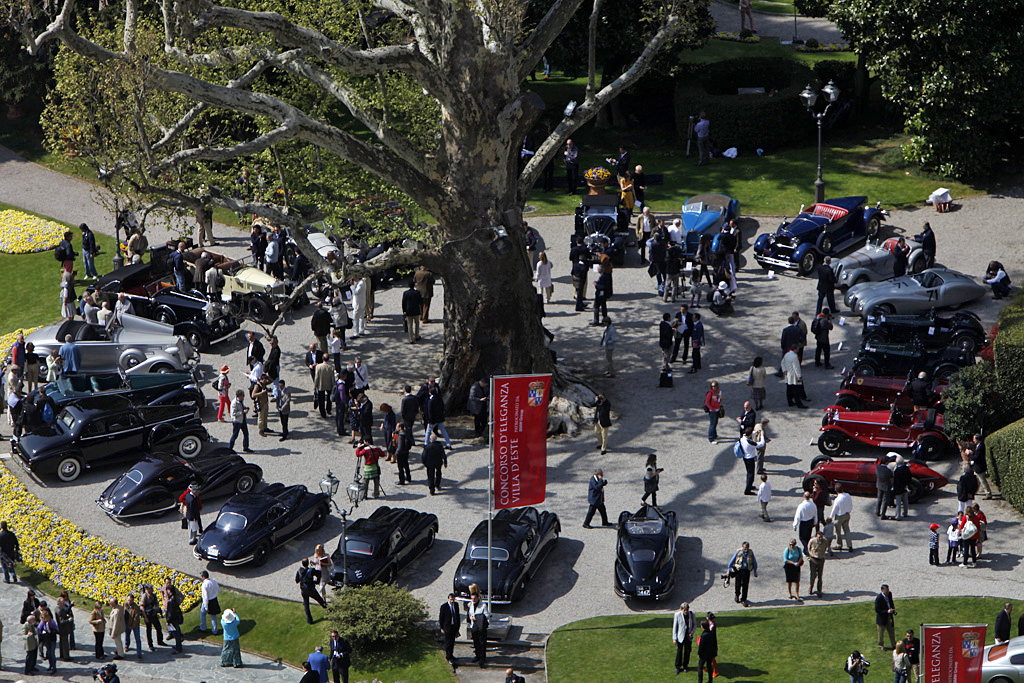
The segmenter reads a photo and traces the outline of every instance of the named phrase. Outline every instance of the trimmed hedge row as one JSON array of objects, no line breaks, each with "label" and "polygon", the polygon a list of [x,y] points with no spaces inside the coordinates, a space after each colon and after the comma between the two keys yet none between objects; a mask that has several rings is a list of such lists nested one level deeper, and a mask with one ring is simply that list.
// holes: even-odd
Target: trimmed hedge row
[{"label": "trimmed hedge row", "polygon": [[1024,418],[1007,426],[988,436],[985,441],[988,470],[994,483],[998,486],[1003,498],[1019,512],[1024,513],[1024,440]]},{"label": "trimmed hedge row", "polygon": [[[814,71],[795,61],[775,58],[731,59],[706,65],[696,77],[680,80],[676,86],[675,99],[676,124],[681,139],[685,140],[690,116],[705,111],[712,125],[711,136],[716,146],[722,148],[734,147],[751,152],[757,148],[776,149],[785,145],[811,140],[816,135],[814,123],[800,102],[798,95],[805,85],[818,82]],[[762,88],[775,94],[755,95],[736,95],[737,88]]]},{"label": "trimmed hedge row", "polygon": [[1000,397],[1000,407],[1010,421],[1024,417],[1024,384],[1021,380],[1024,376],[1024,289],[1014,297],[1013,301],[1002,309],[999,316],[998,333],[992,343],[996,374],[996,388]]}]

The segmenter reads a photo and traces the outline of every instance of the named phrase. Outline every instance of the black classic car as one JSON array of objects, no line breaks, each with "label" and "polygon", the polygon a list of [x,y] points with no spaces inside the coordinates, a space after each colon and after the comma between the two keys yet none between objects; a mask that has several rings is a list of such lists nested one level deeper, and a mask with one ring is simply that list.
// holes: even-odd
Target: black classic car
[{"label": "black classic car", "polygon": [[678,531],[676,513],[644,504],[636,513],[624,511],[619,515],[614,576],[614,588],[616,595],[622,598],[660,599],[669,595],[674,588],[676,539]]},{"label": "black classic car", "polygon": [[399,572],[432,546],[438,529],[438,519],[436,515],[409,509],[380,506],[367,518],[358,519],[348,526],[345,537],[339,540],[338,547],[331,557],[332,569],[329,581],[332,585],[342,586],[346,563],[348,575],[347,586],[369,585],[375,582],[392,583]]},{"label": "black classic car", "polygon": [[200,486],[200,495],[204,500],[229,494],[250,492],[262,478],[262,469],[257,465],[249,463],[226,447],[219,447],[189,461],[175,454],[155,453],[146,456],[108,486],[96,501],[97,505],[112,518],[119,519],[150,514],[159,515],[175,508],[182,492],[193,482]]},{"label": "black classic car", "polygon": [[905,315],[868,315],[865,319],[863,330],[863,339],[865,344],[871,344],[893,342],[918,342],[928,349],[952,347],[971,353],[975,352],[988,343],[986,332],[978,316],[971,311],[958,311],[947,317],[937,315],[933,309],[930,313]]},{"label": "black classic car", "polygon": [[581,198],[581,203],[575,210],[575,235],[593,252],[607,253],[614,265],[623,265],[625,257],[625,249],[635,237],[635,233],[631,230],[628,211],[619,206],[619,195],[586,195]]},{"label": "black classic car", "polygon": [[[495,590],[490,596],[492,604],[505,604],[520,600],[525,594],[527,582],[537,573],[544,559],[553,548],[560,533],[560,520],[555,513],[526,507],[500,510],[493,518],[492,525],[491,569]],[[458,600],[465,601],[470,597],[469,586],[476,582],[485,598],[489,591],[487,566],[488,562],[487,520],[479,523],[470,536],[464,555],[455,572],[453,592]]]},{"label": "black classic car", "polygon": [[906,343],[870,343],[865,341],[851,366],[854,374],[868,376],[900,376],[909,373],[915,375],[922,371],[927,372],[930,378],[948,380],[959,368],[974,365],[975,359],[973,351],[965,351],[960,348],[948,348],[936,350],[928,350],[917,341]]},{"label": "black classic car", "polygon": [[187,372],[130,374],[116,373],[62,375],[54,382],[48,383],[28,395],[28,400],[34,401],[38,393],[44,393],[58,408],[89,396],[122,396],[136,405],[185,405],[199,411],[206,402],[193,373]]},{"label": "black classic car", "polygon": [[329,497],[323,493],[312,493],[303,485],[286,486],[275,482],[259,492],[241,493],[230,498],[221,508],[215,523],[204,531],[194,549],[196,559],[222,563],[227,568],[251,562],[256,566],[263,566],[272,550],[309,530],[320,529],[330,514]]},{"label": "black classic car", "polygon": [[196,456],[209,436],[193,407],[177,405],[135,406],[126,398],[120,396],[84,398],[63,408],[58,414],[54,423],[35,426],[30,432],[11,440],[12,450],[19,463],[36,475],[56,475],[61,481],[69,482],[78,478],[84,469],[136,461],[148,451],[172,449],[186,459]]},{"label": "black classic car", "polygon": [[231,338],[240,332],[239,322],[231,315],[230,308],[224,304],[210,301],[199,292],[194,290],[184,292],[173,286],[173,278],[166,269],[158,264],[139,263],[125,266],[100,277],[97,283],[97,298],[108,303],[113,311],[119,293],[124,293],[130,299],[136,315],[174,326],[174,334],[184,336],[195,348],[203,350],[221,341]]},{"label": "black classic car", "polygon": [[874,207],[865,208],[866,196],[855,196],[828,200],[801,210],[797,217],[790,221],[784,219],[774,234],[763,234],[758,237],[753,247],[755,260],[765,268],[793,269],[806,276],[814,273],[824,256],[837,254],[857,244],[862,244],[868,239],[876,239],[881,223],[889,213],[880,209],[880,203]]}]

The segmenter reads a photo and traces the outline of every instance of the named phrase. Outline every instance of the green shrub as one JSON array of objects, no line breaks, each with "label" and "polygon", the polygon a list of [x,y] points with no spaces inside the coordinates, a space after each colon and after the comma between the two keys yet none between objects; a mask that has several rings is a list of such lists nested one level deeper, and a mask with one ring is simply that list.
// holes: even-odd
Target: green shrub
[{"label": "green shrub", "polygon": [[811,49],[817,49],[820,45],[816,38],[808,38],[805,43],[805,47]]},{"label": "green shrub", "polygon": [[740,38],[745,39],[752,37],[753,35],[752,31],[748,28],[745,28],[740,31],[739,36]]},{"label": "green shrub", "polygon": [[364,657],[383,654],[415,633],[418,624],[427,618],[426,604],[402,587],[377,583],[370,586],[350,588],[337,592],[328,605],[328,620],[332,628],[349,640],[355,651]]},{"label": "green shrub", "polygon": [[992,341],[996,380],[996,388],[999,394],[1001,407],[1005,414],[1008,422],[1024,417],[1024,384],[1021,380],[1024,375],[1024,298],[1019,292],[1012,302],[1003,308],[999,315],[998,333]]},{"label": "green shrub", "polygon": [[1019,420],[990,435],[985,439],[986,454],[988,470],[993,481],[999,488],[1003,498],[1019,512],[1024,513],[1024,440],[1024,420]]},{"label": "green shrub", "polygon": [[949,385],[941,394],[945,409],[943,417],[946,431],[951,438],[957,440],[967,440],[977,433],[991,433],[1006,424],[995,392],[995,371],[992,364],[983,361],[976,365],[962,368],[954,374]]},{"label": "green shrub", "polygon": [[854,62],[838,60],[820,60],[813,65],[813,70],[819,82],[826,85],[830,80],[840,89],[841,93],[851,94],[854,90],[855,84],[856,66]]},{"label": "green shrub", "polygon": [[[677,81],[675,97],[676,124],[681,138],[685,140],[690,115],[705,111],[712,125],[711,134],[716,146],[722,148],[735,147],[752,151],[757,148],[777,149],[786,145],[812,140],[816,134],[813,121],[799,101],[798,95],[804,86],[815,81],[815,73],[805,66],[790,60],[775,58],[749,58],[728,60],[705,65],[699,75]],[[737,88],[765,88],[765,95],[737,95]]]}]

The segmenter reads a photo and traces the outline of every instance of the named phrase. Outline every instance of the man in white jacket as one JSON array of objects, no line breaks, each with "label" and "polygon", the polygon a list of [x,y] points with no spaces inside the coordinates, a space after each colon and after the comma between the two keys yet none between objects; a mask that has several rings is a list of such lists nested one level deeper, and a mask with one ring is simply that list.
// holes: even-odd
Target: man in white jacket
[{"label": "man in white jacket", "polygon": [[365,323],[367,310],[367,282],[362,278],[355,278],[352,282],[351,289],[353,308],[353,339],[365,334]]},{"label": "man in white jacket", "polygon": [[795,406],[802,409],[809,408],[802,401],[804,396],[804,392],[802,382],[802,373],[799,358],[796,349],[791,347],[783,357],[781,365],[781,370],[784,374],[787,387],[787,402],[790,407]]},{"label": "man in white jacket", "polygon": [[688,602],[683,602],[679,610],[674,614],[672,634],[673,641],[676,646],[675,673],[687,672],[691,652],[693,635],[696,629],[696,621],[695,614],[690,610]]}]

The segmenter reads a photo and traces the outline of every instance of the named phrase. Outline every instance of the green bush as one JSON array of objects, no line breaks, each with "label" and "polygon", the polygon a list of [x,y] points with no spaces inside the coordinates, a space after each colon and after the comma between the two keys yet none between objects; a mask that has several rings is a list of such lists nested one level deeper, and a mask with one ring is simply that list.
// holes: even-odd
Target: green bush
[{"label": "green bush", "polygon": [[[800,102],[798,95],[804,86],[815,81],[815,73],[802,64],[790,60],[775,58],[751,58],[727,60],[706,65],[697,76],[678,80],[675,95],[676,124],[681,138],[685,140],[689,117],[704,111],[712,124],[711,135],[716,146],[722,148],[734,147],[751,152],[757,148],[777,149],[784,146],[813,139],[815,134],[813,122]],[[765,88],[765,95],[737,95],[737,88]]]},{"label": "green bush", "polygon": [[943,417],[946,431],[950,438],[961,441],[970,439],[975,433],[989,433],[998,429],[1006,423],[1000,410],[995,389],[995,371],[992,364],[983,361],[977,365],[961,368],[952,376],[949,386],[941,393],[945,409]]},{"label": "green bush", "polygon": [[383,654],[416,632],[417,624],[427,618],[426,604],[402,587],[377,583],[370,586],[350,588],[337,592],[328,605],[328,620],[332,628],[348,639],[356,652],[365,657]]},{"label": "green bush", "polygon": [[820,45],[816,38],[808,38],[805,43],[805,47],[809,49],[817,49]]},{"label": "green bush", "polygon": [[820,60],[813,65],[813,70],[819,82],[826,85],[830,80],[840,89],[841,93],[852,94],[855,86],[856,65],[854,62],[838,60]]},{"label": "green bush", "polygon": [[1006,423],[1024,417],[1024,384],[1021,380],[1024,375],[1024,297],[1019,292],[1012,302],[1003,308],[999,315],[998,332],[992,343],[995,368],[996,389],[1000,397],[1000,405],[1006,416]]},{"label": "green bush", "polygon": [[988,470],[994,483],[998,486],[1004,500],[1008,502],[1019,512],[1024,513],[1024,451],[1024,420],[1019,420],[990,435],[985,439],[986,454]]}]

